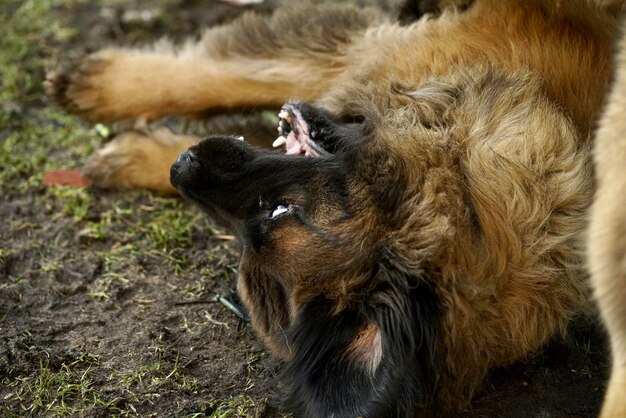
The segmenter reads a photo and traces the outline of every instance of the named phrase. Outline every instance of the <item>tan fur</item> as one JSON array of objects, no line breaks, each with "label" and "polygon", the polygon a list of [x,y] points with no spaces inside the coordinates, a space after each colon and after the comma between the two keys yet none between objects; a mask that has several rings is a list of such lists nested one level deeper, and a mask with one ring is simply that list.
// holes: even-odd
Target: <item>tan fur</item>
[{"label": "tan fur", "polygon": [[[399,229],[388,228],[373,211],[332,231],[344,245],[339,252],[302,233],[276,242],[286,249],[263,257],[274,257],[271,271],[265,271],[267,260],[242,259],[241,275],[294,278],[287,296],[277,289],[264,289],[272,303],[254,310],[255,291],[243,276],[238,289],[251,314],[254,325],[272,352],[284,359],[291,357],[282,331],[315,290],[339,301],[349,301],[354,292],[362,291],[370,266],[355,243],[363,248],[384,241],[405,267],[430,277],[444,309],[438,344],[442,361],[439,401],[450,409],[465,407],[490,368],[516,361],[539,349],[551,336],[563,334],[569,320],[588,311],[588,293],[582,245],[593,188],[589,140],[606,91],[611,70],[610,50],[615,31],[616,16],[583,0],[476,0],[468,12],[444,11],[438,19],[423,19],[408,27],[382,22],[365,30],[365,22],[380,22],[370,17],[346,31],[333,25],[332,14],[326,15],[327,32],[306,33],[319,48],[302,53],[297,40],[282,38],[251,16],[246,23],[208,32],[200,43],[173,52],[110,50],[83,61],[84,74],[65,70],[52,74],[47,89],[70,110],[92,120],[193,113],[245,104],[275,106],[294,97],[315,101],[339,116],[364,116],[373,123],[380,152],[376,161],[363,161],[364,178],[374,178],[398,170],[407,177],[408,186],[397,213]],[[100,184],[146,186],[148,180],[128,173],[159,172],[150,187],[165,190],[164,167],[150,157],[139,169],[117,170]],[[605,311],[617,358],[613,379],[624,381],[624,326],[616,302],[601,299],[609,307]],[[616,238],[604,238],[592,263],[622,262],[625,249],[618,239],[619,224],[606,224]],[[602,179],[625,179],[618,163],[611,165],[611,159],[625,152],[613,144],[597,157],[608,170]],[[337,270],[335,280],[317,284],[320,260]],[[355,341],[353,352],[363,355],[375,340],[369,334]],[[121,160],[135,151],[121,140],[111,148]],[[98,157],[89,171],[106,171],[113,162]],[[303,18],[295,12],[279,15],[283,26]],[[300,254],[298,248],[309,250],[294,267],[290,254]],[[614,199],[601,210],[619,210],[619,201]],[[251,33],[258,35],[259,48],[249,45]],[[161,151],[171,160],[178,145]],[[614,180],[610,187],[626,187]],[[347,260],[345,247],[353,250]]]},{"label": "tan fur", "polygon": [[376,370],[380,363],[383,353],[382,351],[380,331],[377,326],[371,323],[368,323],[360,330],[351,344],[347,348],[346,353],[350,358],[360,363],[369,371],[373,374]]},{"label": "tan fur", "polygon": [[[456,401],[468,379],[476,379],[475,383],[484,378],[477,371],[512,362],[535,350],[555,334],[563,334],[568,320],[586,306],[585,278],[581,263],[581,226],[585,221],[586,208],[591,198],[591,181],[587,146],[579,143],[575,128],[556,108],[535,91],[532,80],[522,77],[501,81],[496,87],[459,104],[451,118],[461,127],[455,132],[441,132],[457,143],[454,147],[434,145],[442,139],[434,137],[411,157],[431,159],[429,172],[417,174],[420,193],[413,198],[416,211],[407,214],[406,226],[394,236],[398,252],[417,266],[427,259],[450,307],[444,326],[445,347],[455,347],[447,354],[451,381],[443,390]],[[472,109],[498,108],[497,114],[484,118]],[[479,224],[482,235],[477,236],[468,217]],[[465,199],[470,200],[474,213],[468,213]],[[466,352],[484,353],[480,356],[465,357]],[[464,376],[459,385],[451,376]],[[457,170],[458,160],[462,161],[462,171]]]},{"label": "tan fur", "polygon": [[597,179],[597,190],[592,212],[590,227],[589,260],[595,292],[606,327],[609,332],[613,357],[613,364],[610,381],[602,414],[602,418],[626,417],[626,218],[625,214],[626,194],[626,32],[620,41],[615,83],[605,112],[601,120],[594,151]]},{"label": "tan fur", "polygon": [[106,144],[92,155],[85,165],[84,170],[87,176],[93,183],[104,186],[115,184],[116,186],[125,188],[134,187],[171,193],[176,193],[169,181],[169,169],[180,153],[184,151],[197,142],[197,138],[189,136],[174,134],[166,128],[160,128],[152,131],[125,131]]},{"label": "tan fur", "polygon": [[[310,81],[311,91],[300,89],[296,81],[300,74],[306,74],[310,67],[307,63],[268,59],[262,60],[227,60],[219,61],[180,54],[146,51],[120,50],[106,50],[92,56],[82,63],[80,78],[75,79],[65,93],[70,103],[67,108],[91,121],[107,121],[120,119],[144,117],[150,120],[172,114],[179,115],[192,115],[213,108],[233,109],[252,103],[262,106],[280,106],[286,97],[297,93],[307,99],[313,99],[321,91],[325,91],[335,72],[332,68],[319,68],[318,77]],[[262,80],[254,80],[247,77],[248,73],[264,75]],[[51,75],[48,83],[55,83],[55,75]],[[89,81],[82,85],[81,77],[86,77]]]}]

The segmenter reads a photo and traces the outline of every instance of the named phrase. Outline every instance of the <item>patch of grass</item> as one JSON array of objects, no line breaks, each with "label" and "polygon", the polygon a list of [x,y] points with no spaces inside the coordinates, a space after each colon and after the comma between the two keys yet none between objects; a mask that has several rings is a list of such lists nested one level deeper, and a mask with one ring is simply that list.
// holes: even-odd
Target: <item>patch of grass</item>
[{"label": "patch of grass", "polygon": [[86,228],[82,229],[79,233],[80,236],[95,240],[105,240],[108,236],[108,232],[105,223],[101,222],[88,222]]},{"label": "patch of grass", "polygon": [[253,416],[257,403],[250,397],[244,394],[238,396],[222,400],[215,400],[208,402],[206,410],[212,411],[209,416],[211,418],[229,418]]},{"label": "patch of grass", "polygon": [[55,7],[80,3],[76,0],[29,0],[25,1],[5,0],[2,7],[13,12],[0,14],[0,25],[3,29],[3,35],[0,41],[0,66],[3,70],[3,76],[0,80],[0,101],[6,102],[16,100],[23,102],[37,100],[40,93],[40,80],[42,57],[33,54],[33,44],[41,46],[42,37],[47,43],[56,42],[66,42],[77,35],[76,31],[67,27],[58,19],[51,19],[51,12]]},{"label": "patch of grass", "polygon": [[159,211],[154,213],[148,224],[148,237],[154,249],[165,252],[186,247],[191,244],[191,236],[193,221],[186,212],[182,211],[182,203],[174,199],[160,199],[160,203],[162,207]]},{"label": "patch of grass", "polygon": [[238,272],[238,259],[227,255],[230,249],[223,245],[217,245],[206,250],[201,256],[206,257],[206,262],[200,270],[200,274],[196,274],[188,278],[183,286],[178,289],[187,297],[198,298],[204,294],[208,283],[211,283],[220,278],[222,278],[229,282],[235,282]]},{"label": "patch of grass", "polygon": [[174,362],[164,360],[164,349],[158,346],[155,351],[148,361],[135,369],[119,377],[119,381],[128,387],[144,383],[148,390],[165,382],[170,382],[175,386],[193,392],[197,390],[197,383],[196,379],[187,376],[183,373],[192,361],[181,362],[180,355],[177,350],[170,353],[175,356]]},{"label": "patch of grass", "polygon": [[91,204],[91,197],[86,187],[60,186],[56,186],[49,188],[49,195],[60,201],[63,205],[63,213],[72,217],[77,221],[81,221],[86,218]]},{"label": "patch of grass", "polygon": [[28,376],[20,376],[14,379],[5,378],[2,383],[11,391],[3,397],[7,400],[15,398],[23,412],[35,415],[45,414],[64,415],[75,415],[94,405],[98,397],[98,393],[93,387],[93,381],[91,376],[93,368],[98,365],[99,357],[91,354],[85,353],[72,363],[62,363],[58,371],[51,368],[48,362],[40,361],[39,369]]},{"label": "patch of grass", "polygon": [[[43,176],[47,170],[62,168],[76,168],[95,147],[97,137],[75,120],[50,109],[35,110],[33,115],[19,115],[14,119],[12,129],[5,138],[0,137],[0,182],[7,191],[23,192],[38,187],[42,184]],[[64,120],[63,124],[55,124],[54,120]]]},{"label": "patch of grass", "polygon": [[139,253],[141,252],[139,247],[133,243],[121,245],[114,244],[110,250],[96,253],[103,261],[103,272],[99,276],[89,287],[88,296],[95,300],[100,301],[110,300],[115,288],[121,286],[127,286],[130,280],[126,267],[129,263],[133,263]]},{"label": "patch of grass", "polygon": [[248,355],[246,363],[249,375],[256,372],[255,366],[262,358],[266,356],[266,353],[263,351],[256,351],[254,352],[250,352]]},{"label": "patch of grass", "polygon": [[113,248],[109,251],[105,252],[99,252],[98,255],[103,258],[104,263],[104,267],[107,272],[110,271],[113,266],[118,265],[124,261],[135,255],[139,252],[137,245],[133,244],[124,244],[126,245],[118,246]]},{"label": "patch of grass", "polygon": [[[127,195],[124,195],[107,205],[108,209],[102,211],[98,214],[99,218],[97,221],[87,221],[84,229],[80,231],[80,235],[89,239],[100,240],[110,239],[117,243],[126,242],[137,239],[146,229],[142,224],[141,218],[139,224],[134,220],[135,210],[131,207],[135,204],[132,199],[138,199],[131,192]],[[133,249],[133,254],[137,251],[137,246],[133,244],[128,244],[121,247],[116,247],[111,250],[113,254],[107,255],[107,259],[119,258],[115,255],[125,249]]]},{"label": "patch of grass", "polygon": [[79,3],[83,0],[30,0],[24,1],[4,0],[0,17],[2,32],[0,39],[0,68],[2,72],[0,79],[0,183],[5,191],[23,192],[40,185],[44,172],[52,168],[72,167],[92,150],[97,136],[84,127],[78,120],[52,107],[45,107],[47,100],[44,95],[42,83],[46,69],[51,68],[55,59],[53,45],[66,41],[76,35],[76,31],[67,27],[56,11],[59,8]]},{"label": "patch of grass", "polygon": [[[266,407],[267,399],[258,399],[256,400],[244,393],[240,395],[231,397],[226,399],[218,399],[209,401],[203,404],[202,412],[194,413],[187,415],[188,418],[194,417],[227,418],[238,418],[254,416],[256,411],[260,408]],[[275,416],[279,418],[293,418],[293,415],[289,413],[283,413],[273,410],[271,416]]]},{"label": "patch of grass", "polygon": [[10,254],[10,250],[8,248],[0,247],[0,266],[3,266],[5,262],[6,257]]},{"label": "patch of grass", "polygon": [[[136,411],[139,404],[146,400],[150,403],[151,399],[160,397],[162,386],[169,386],[197,396],[197,380],[186,374],[186,369],[192,361],[182,361],[178,350],[169,350],[158,345],[147,361],[129,371],[123,373],[115,372],[109,375],[108,379],[115,387],[122,387],[130,399],[126,406],[127,410]],[[174,356],[173,360],[168,357]],[[134,355],[129,352],[130,357]]]},{"label": "patch of grass", "polygon": [[153,197],[154,206],[144,206],[143,230],[148,241],[148,245],[150,249],[149,254],[156,259],[160,259],[173,268],[176,273],[182,272],[190,264],[185,252],[192,244],[192,234],[194,225],[198,223],[200,216],[198,212],[194,217],[191,212],[187,211],[183,202],[178,199]]},{"label": "patch of grass", "polygon": [[110,295],[113,284],[117,282],[117,283],[125,285],[130,281],[120,273],[112,272],[107,272],[97,279],[92,286],[92,290],[86,293],[87,295],[96,300],[108,300],[112,297]]},{"label": "patch of grass", "polygon": [[61,262],[60,260],[48,259],[43,259],[40,264],[40,266],[39,271],[44,272],[51,272],[60,270],[62,267]]},{"label": "patch of grass", "polygon": [[[146,362],[131,370],[123,373],[117,371],[110,373],[107,379],[109,385],[104,385],[97,373],[101,357],[88,353],[83,353],[73,362],[64,362],[55,370],[48,361],[41,360],[37,370],[13,378],[5,377],[1,382],[3,389],[0,393],[4,401],[18,407],[12,409],[0,408],[0,416],[45,415],[66,416],[94,415],[137,416],[139,408],[143,402],[159,396],[160,389],[165,385],[197,396],[197,380],[185,372],[191,361],[183,361],[177,350],[168,350],[162,347],[157,347]],[[115,395],[107,391],[110,384],[119,389]]]}]

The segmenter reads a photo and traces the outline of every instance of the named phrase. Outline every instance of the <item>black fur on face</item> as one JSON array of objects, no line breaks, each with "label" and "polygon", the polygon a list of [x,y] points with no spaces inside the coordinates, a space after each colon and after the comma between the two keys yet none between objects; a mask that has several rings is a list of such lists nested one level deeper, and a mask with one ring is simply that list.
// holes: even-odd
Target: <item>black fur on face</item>
[{"label": "black fur on face", "polygon": [[[288,385],[288,394],[285,404],[299,416],[314,417],[414,417],[419,412],[423,416],[434,413],[432,401],[437,385],[436,358],[437,354],[435,346],[439,306],[429,283],[397,268],[388,256],[384,253],[374,278],[377,286],[351,306],[336,313],[333,301],[320,296],[307,303],[298,319],[288,330],[286,336],[295,355],[282,372],[282,378]],[[382,354],[378,366],[370,367],[357,357],[351,356],[349,348],[359,331],[369,324],[379,330]]]},{"label": "black fur on face", "polygon": [[235,230],[243,244],[238,290],[257,331],[272,352],[286,361],[281,380],[286,384],[285,404],[300,416],[313,417],[409,417],[428,408],[438,384],[436,344],[439,304],[430,282],[403,268],[401,260],[386,249],[386,231],[394,227],[395,216],[405,188],[403,165],[395,160],[393,154],[368,134],[367,123],[338,123],[326,112],[306,104],[289,104],[284,109],[290,113],[284,119],[299,126],[299,139],[316,140],[310,147],[320,156],[312,158],[257,149],[233,137],[210,137],[179,156],[171,171],[172,184],[186,197]]},{"label": "black fur on face", "polygon": [[243,234],[242,227],[253,224],[255,220],[266,220],[279,205],[298,205],[299,216],[313,210],[313,201],[311,197],[319,189],[318,184],[325,185],[324,197],[341,203],[345,194],[345,170],[341,164],[332,157],[322,159],[296,158],[265,150],[255,148],[237,139],[229,137],[211,137],[194,146],[188,151],[182,154],[172,168],[171,181],[182,195],[198,204],[210,214],[222,221],[239,233]]}]

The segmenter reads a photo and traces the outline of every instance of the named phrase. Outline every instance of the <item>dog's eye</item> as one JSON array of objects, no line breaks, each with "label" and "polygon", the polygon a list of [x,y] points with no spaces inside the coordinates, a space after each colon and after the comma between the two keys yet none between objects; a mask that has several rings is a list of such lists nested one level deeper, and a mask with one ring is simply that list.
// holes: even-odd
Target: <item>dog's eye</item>
[{"label": "dog's eye", "polygon": [[274,218],[282,214],[289,212],[289,207],[281,204],[282,205],[278,205],[273,211],[271,217]]}]

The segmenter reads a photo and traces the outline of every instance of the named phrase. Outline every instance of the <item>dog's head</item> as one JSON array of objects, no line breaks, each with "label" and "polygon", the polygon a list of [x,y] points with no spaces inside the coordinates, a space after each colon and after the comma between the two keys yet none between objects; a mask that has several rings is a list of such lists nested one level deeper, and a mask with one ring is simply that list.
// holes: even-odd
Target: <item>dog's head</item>
[{"label": "dog's head", "polygon": [[179,156],[171,171],[172,184],[186,197],[234,230],[243,244],[238,290],[256,329],[272,352],[286,361],[283,377],[289,392],[289,406],[311,416],[410,416],[429,403],[436,386],[436,342],[439,312],[439,303],[426,269],[407,265],[389,242],[390,232],[400,230],[404,221],[407,178],[405,165],[392,148],[377,140],[368,121],[358,120],[341,124],[324,111],[305,104],[288,104],[281,113],[279,144],[286,143],[287,155],[255,148],[234,137],[214,137],[206,139]]}]

